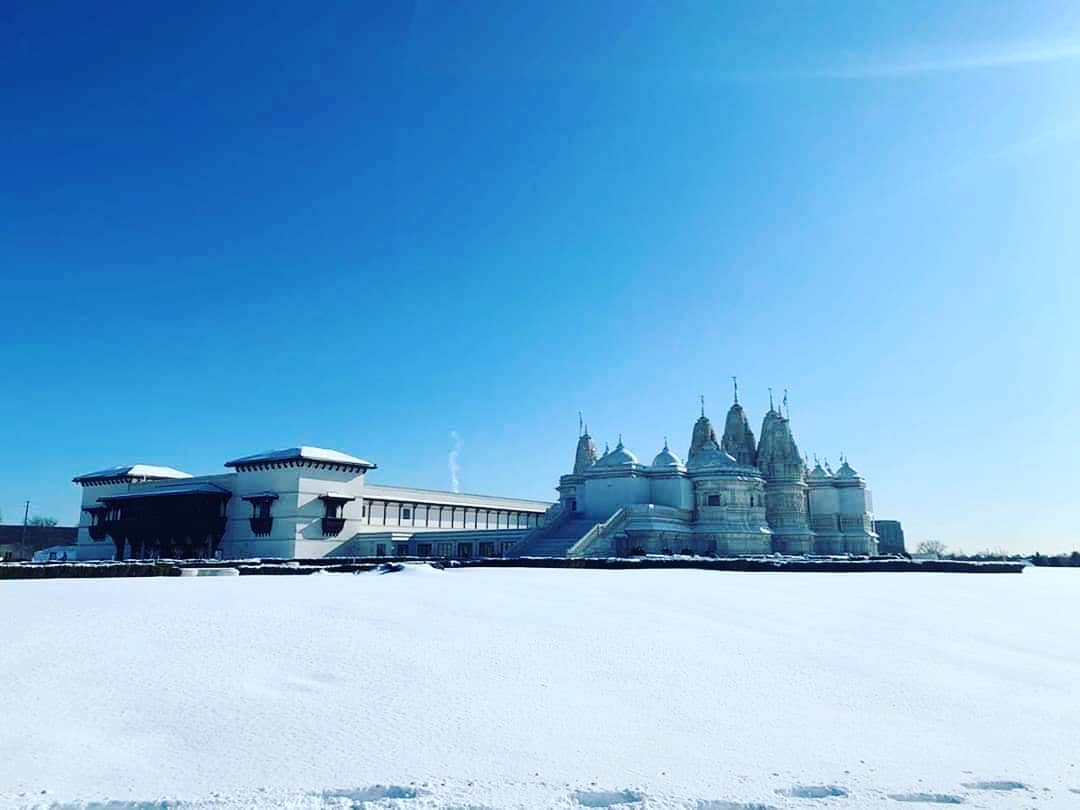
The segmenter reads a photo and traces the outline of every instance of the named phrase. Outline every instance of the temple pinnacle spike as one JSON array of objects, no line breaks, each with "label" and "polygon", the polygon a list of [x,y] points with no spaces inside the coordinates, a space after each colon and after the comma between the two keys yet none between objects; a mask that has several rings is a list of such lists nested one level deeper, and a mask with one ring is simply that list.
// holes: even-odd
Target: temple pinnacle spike
[{"label": "temple pinnacle spike", "polygon": [[583,433],[583,416],[581,411],[579,411],[579,438]]},{"label": "temple pinnacle spike", "polygon": [[733,383],[734,389],[734,403],[738,405],[738,385],[736,376],[732,376]]},{"label": "temple pinnacle spike", "polygon": [[773,390],[770,386],[768,390],[769,391],[770,411],[774,411]]},{"label": "temple pinnacle spike", "polygon": [[701,410],[701,416],[703,417],[705,416],[704,399],[704,395],[700,393],[699,398],[700,396]]}]

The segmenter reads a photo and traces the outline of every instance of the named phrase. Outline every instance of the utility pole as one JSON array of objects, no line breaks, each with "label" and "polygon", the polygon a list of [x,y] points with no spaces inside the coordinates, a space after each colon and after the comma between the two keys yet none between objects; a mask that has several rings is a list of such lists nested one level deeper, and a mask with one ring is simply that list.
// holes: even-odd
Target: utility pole
[{"label": "utility pole", "polygon": [[28,499],[25,503],[24,520],[22,531],[21,543],[25,548],[26,540],[26,534],[28,522],[28,515],[30,502]]}]

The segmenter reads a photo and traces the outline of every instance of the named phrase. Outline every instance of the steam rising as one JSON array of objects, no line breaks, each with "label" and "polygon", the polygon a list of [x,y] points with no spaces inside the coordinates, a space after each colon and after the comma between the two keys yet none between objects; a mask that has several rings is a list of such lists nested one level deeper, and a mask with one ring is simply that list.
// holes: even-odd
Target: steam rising
[{"label": "steam rising", "polygon": [[460,478],[461,468],[458,462],[458,457],[464,443],[457,432],[452,430],[450,435],[453,445],[448,454],[448,467],[452,492],[460,493]]}]

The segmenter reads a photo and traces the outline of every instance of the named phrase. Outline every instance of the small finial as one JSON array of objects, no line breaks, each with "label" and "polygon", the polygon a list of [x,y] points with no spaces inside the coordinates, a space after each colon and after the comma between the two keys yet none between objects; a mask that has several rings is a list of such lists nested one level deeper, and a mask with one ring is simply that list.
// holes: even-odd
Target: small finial
[{"label": "small finial", "polygon": [[737,378],[736,376],[732,376],[733,383],[734,387],[734,403],[738,405],[738,389]]},{"label": "small finial", "polygon": [[704,395],[700,393],[701,413],[701,417],[705,417],[704,399]]},{"label": "small finial", "polygon": [[579,409],[579,437],[583,435],[583,416],[581,411]]},{"label": "small finial", "polygon": [[815,466],[819,466],[819,460],[817,454],[815,453],[813,457],[814,458]]},{"label": "small finial", "polygon": [[787,388],[784,389],[783,406],[785,413],[785,418],[789,417],[788,400],[788,390]]},{"label": "small finial", "polygon": [[668,438],[665,434],[664,439],[664,449],[665,451],[669,449],[668,444]]},{"label": "small finial", "polygon": [[770,412],[774,411],[773,390],[771,387],[768,390],[769,392]]},{"label": "small finial", "polygon": [[584,434],[585,436],[589,436],[589,431],[587,423],[585,423],[584,426]]},{"label": "small finial", "polygon": [[618,439],[617,448],[621,448],[623,445],[622,435],[621,432],[618,435]]}]

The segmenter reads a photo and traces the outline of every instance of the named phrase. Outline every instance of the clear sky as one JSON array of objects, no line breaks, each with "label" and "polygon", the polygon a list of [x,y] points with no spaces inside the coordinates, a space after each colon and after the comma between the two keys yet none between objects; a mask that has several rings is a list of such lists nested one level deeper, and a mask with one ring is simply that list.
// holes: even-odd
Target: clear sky
[{"label": "clear sky", "polygon": [[1076,413],[1080,382],[1080,6],[1075,3],[910,2],[898,3],[543,3],[239,4],[8,3],[0,13],[0,448],[0,509],[6,522],[21,521],[23,501],[67,524],[79,517],[75,473],[142,461],[208,474],[232,457],[300,443],[343,449],[379,463],[371,481],[449,488],[454,444],[463,491],[547,498],[572,461],[580,408],[601,445],[619,436],[647,463],[668,438],[685,455],[700,393],[719,428],[735,376],[757,432],[772,388],[789,389],[792,425],[800,447],[834,462],[843,451],[874,490],[877,517],[902,519],[910,544],[933,537],[956,549],[1065,550],[1080,546],[1074,505],[1080,486]]}]

